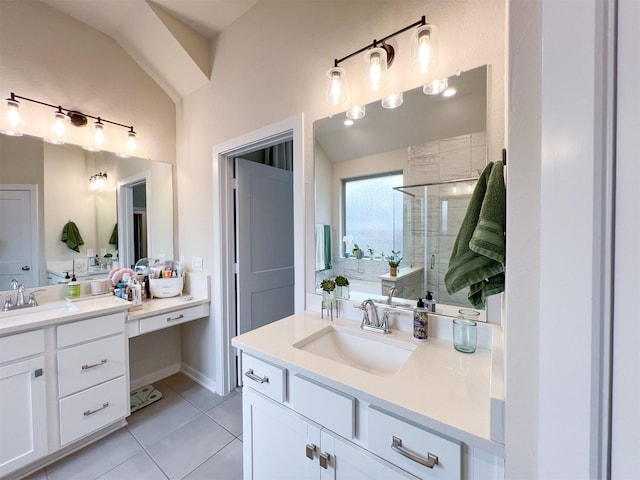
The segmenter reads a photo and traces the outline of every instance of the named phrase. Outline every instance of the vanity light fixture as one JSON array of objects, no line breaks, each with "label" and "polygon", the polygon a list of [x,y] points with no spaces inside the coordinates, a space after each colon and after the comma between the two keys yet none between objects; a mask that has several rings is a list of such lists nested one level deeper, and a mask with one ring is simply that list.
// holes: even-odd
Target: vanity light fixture
[{"label": "vanity light fixture", "polygon": [[366,110],[364,105],[360,105],[358,106],[354,106],[346,111],[346,117],[349,119],[353,120],[357,120],[361,119],[365,117]]},{"label": "vanity light fixture", "polygon": [[88,124],[88,118],[93,119],[91,139],[89,145],[84,148],[93,151],[100,151],[107,143],[107,138],[104,128],[105,124],[120,126],[128,130],[124,143],[127,153],[134,153],[136,146],[136,135],[133,126],[121,124],[101,117],[89,115],[76,110],[72,110],[64,107],[17,95],[12,91],[10,97],[6,99],[4,116],[0,128],[0,133],[16,136],[22,135],[20,129],[23,124],[23,119],[20,110],[20,100],[31,102],[55,109],[51,129],[51,136],[45,139],[49,143],[62,144],[70,134],[69,124],[80,128]]},{"label": "vanity light fixture", "polygon": [[450,87],[448,88],[442,92],[442,95],[445,97],[449,97],[454,96],[457,92],[456,88]]},{"label": "vanity light fixture", "polygon": [[89,180],[89,186],[90,190],[96,191],[100,191],[106,186],[107,182],[107,173],[100,172],[91,176]]},{"label": "vanity light fixture", "polygon": [[403,104],[403,93],[401,92],[399,93],[395,93],[388,96],[382,99],[381,104],[383,108],[388,109],[393,109],[398,107]]},{"label": "vanity light fixture", "polygon": [[333,105],[339,105],[348,103],[348,95],[345,69],[339,66],[342,62],[365,51],[366,73],[365,81],[373,91],[383,90],[387,83],[387,73],[395,57],[395,49],[390,45],[386,41],[406,31],[418,27],[413,34],[412,41],[412,64],[415,71],[421,75],[430,72],[438,65],[437,36],[437,27],[426,22],[426,16],[422,16],[420,20],[397,31],[379,40],[374,39],[372,43],[340,59],[334,59],[334,66],[327,71],[327,79],[326,96],[327,102]]},{"label": "vanity light fixture", "polygon": [[448,78],[442,79],[437,79],[423,86],[423,93],[427,95],[436,95],[445,91],[448,87]]}]

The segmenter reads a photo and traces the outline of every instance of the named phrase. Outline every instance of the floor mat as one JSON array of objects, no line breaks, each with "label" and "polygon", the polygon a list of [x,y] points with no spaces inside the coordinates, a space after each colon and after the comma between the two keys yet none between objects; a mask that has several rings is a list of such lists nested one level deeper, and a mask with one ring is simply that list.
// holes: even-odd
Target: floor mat
[{"label": "floor mat", "polygon": [[162,393],[156,389],[153,385],[146,385],[131,392],[130,396],[131,412],[132,413],[162,398]]}]

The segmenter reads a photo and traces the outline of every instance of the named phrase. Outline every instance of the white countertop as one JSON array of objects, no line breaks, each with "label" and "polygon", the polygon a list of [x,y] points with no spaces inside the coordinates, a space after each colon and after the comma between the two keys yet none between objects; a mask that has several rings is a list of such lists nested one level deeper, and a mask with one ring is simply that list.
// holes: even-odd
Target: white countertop
[{"label": "white countertop", "polygon": [[[504,445],[491,440],[490,429],[490,411],[491,351],[479,349],[473,354],[463,354],[454,350],[450,341],[429,338],[425,343],[414,341],[411,333],[394,330],[390,337],[416,344],[416,349],[403,366],[391,377],[378,376],[316,355],[294,347],[293,344],[332,324],[330,320],[321,320],[319,312],[307,311],[286,318],[234,338],[231,343],[239,349],[267,360],[280,364],[293,371],[300,372],[319,381],[395,413],[441,433],[500,456],[504,456]],[[345,328],[359,329],[359,322],[334,317],[333,324]],[[371,331],[370,335],[382,335]]]},{"label": "white countertop", "polygon": [[394,281],[404,278],[416,273],[424,270],[423,267],[399,267],[397,271],[397,276],[391,276],[389,272],[378,276],[381,280]]},{"label": "white countertop", "polygon": [[5,312],[0,312],[0,336],[66,322],[98,315],[105,315],[118,312],[125,311],[131,306],[130,302],[111,295],[95,297],[87,296],[72,302],[61,300],[43,303],[37,307],[31,307]]},{"label": "white countertop", "polygon": [[163,298],[155,298],[151,300],[145,300],[142,305],[142,308],[129,312],[127,321],[133,321],[137,320],[158,314],[168,313],[177,309],[200,305],[202,304],[209,303],[208,297],[196,296],[175,296],[177,297]]}]

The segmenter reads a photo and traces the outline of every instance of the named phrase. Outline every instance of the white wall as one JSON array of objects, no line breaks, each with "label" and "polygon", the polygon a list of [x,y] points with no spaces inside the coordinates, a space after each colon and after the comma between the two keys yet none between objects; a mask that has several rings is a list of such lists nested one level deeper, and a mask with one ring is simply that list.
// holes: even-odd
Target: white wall
[{"label": "white wall", "polygon": [[[111,38],[36,0],[0,1],[0,98],[6,98],[12,93],[68,108],[76,108],[85,113],[102,117],[116,122],[134,126],[138,136],[138,156],[175,164],[175,104],[149,76]],[[43,137],[49,135],[52,109],[23,101],[22,106],[26,120],[24,132]],[[121,127],[104,126],[110,137],[109,150],[118,151],[124,140],[125,129]],[[70,143],[85,144],[88,128],[73,128]]]},{"label": "white wall", "polygon": [[[212,271],[216,266],[212,263],[213,203],[217,195],[216,185],[211,188],[212,146],[304,111],[305,194],[307,217],[306,238],[313,238],[314,189],[313,184],[313,121],[332,113],[324,99],[325,73],[333,61],[379,38],[420,19],[422,15],[440,28],[440,66],[435,74],[441,77],[486,64],[490,64],[489,95],[489,158],[499,158],[500,149],[504,146],[504,21],[505,11],[504,2],[499,0],[415,1],[390,0],[377,2],[365,1],[337,2],[260,2],[219,36],[217,41],[210,84],[184,99],[178,107],[178,199],[180,239],[180,254],[185,255],[188,263],[192,256],[204,257],[205,271]],[[210,356],[215,342],[213,324],[201,324],[184,328],[183,348],[186,361],[209,378],[214,378],[215,362]],[[391,69],[397,90],[409,90],[423,82],[409,71],[409,34],[397,37],[397,57]],[[307,290],[313,286],[313,259],[307,259]],[[376,100],[376,96],[356,90],[357,97],[363,104]],[[218,292],[213,291],[211,300],[216,303]]]}]

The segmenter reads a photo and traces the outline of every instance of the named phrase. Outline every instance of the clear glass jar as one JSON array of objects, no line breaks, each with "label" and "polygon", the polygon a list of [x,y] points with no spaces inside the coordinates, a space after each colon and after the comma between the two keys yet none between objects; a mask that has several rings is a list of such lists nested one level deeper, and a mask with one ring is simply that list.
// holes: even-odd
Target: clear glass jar
[{"label": "clear glass jar", "polygon": [[460,309],[458,312],[458,318],[453,320],[453,345],[456,350],[463,353],[474,353],[477,346],[477,320],[481,314],[477,311],[469,309]]}]

